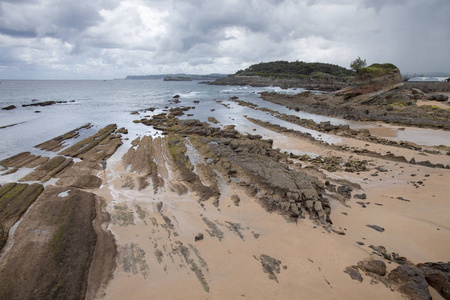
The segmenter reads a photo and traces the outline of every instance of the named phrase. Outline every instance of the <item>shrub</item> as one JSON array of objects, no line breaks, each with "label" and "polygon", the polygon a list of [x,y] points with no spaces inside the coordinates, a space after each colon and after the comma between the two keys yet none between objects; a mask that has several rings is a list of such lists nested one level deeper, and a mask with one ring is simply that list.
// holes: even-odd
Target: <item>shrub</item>
[{"label": "shrub", "polygon": [[370,75],[374,77],[377,76],[381,76],[389,73],[393,71],[394,70],[398,70],[398,68],[394,65],[389,63],[381,64],[376,63],[366,67],[362,68],[357,71],[357,75],[366,75],[364,74]]}]

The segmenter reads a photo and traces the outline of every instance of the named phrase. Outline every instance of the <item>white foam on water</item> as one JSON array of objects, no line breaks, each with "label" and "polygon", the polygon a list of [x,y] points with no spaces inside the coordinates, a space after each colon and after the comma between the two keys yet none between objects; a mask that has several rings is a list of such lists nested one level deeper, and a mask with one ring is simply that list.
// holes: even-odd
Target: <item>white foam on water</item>
[{"label": "white foam on water", "polygon": [[58,194],[58,197],[64,198],[65,197],[69,196],[69,195],[71,191],[72,190],[69,190],[62,192]]}]

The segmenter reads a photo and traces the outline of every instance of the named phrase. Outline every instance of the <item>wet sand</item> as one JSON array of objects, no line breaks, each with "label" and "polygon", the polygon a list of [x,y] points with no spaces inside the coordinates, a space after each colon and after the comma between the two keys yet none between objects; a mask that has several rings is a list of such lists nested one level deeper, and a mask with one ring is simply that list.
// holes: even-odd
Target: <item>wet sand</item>
[{"label": "wet sand", "polygon": [[[221,194],[218,208],[210,201],[200,202],[192,191],[182,196],[170,189],[177,179],[168,175],[165,186],[155,194],[151,185],[138,192],[134,184],[139,174],[129,172],[122,165],[122,156],[127,149],[118,151],[109,161],[105,181],[96,193],[105,198],[112,221],[108,228],[114,233],[119,253],[118,265],[113,278],[101,299],[181,299],[234,299],[238,298],[283,299],[301,298],[306,299],[402,299],[402,295],[380,284],[371,284],[371,278],[363,274],[363,282],[354,281],[344,272],[345,268],[370,257],[379,259],[368,246],[384,246],[390,252],[398,253],[414,263],[449,260],[450,232],[448,189],[450,170],[420,166],[370,158],[371,171],[357,173],[321,171],[326,178],[333,180],[347,180],[362,186],[352,192],[368,194],[364,202],[353,198],[344,203],[332,199],[332,212],[333,228],[346,234],[331,233],[307,218],[294,223],[286,221],[281,215],[267,212],[236,183],[219,182]],[[283,149],[305,151],[325,156],[334,155],[349,157],[354,155],[330,151],[303,139],[276,134],[273,146]],[[424,155],[411,150],[364,142],[345,138],[342,142],[351,147],[370,148],[382,153],[390,151],[408,158],[419,158]],[[426,154],[428,161],[450,164],[450,156]],[[382,166],[388,170],[373,176],[375,166]],[[385,232],[379,232],[365,225],[375,224],[384,228]],[[240,203],[237,207],[231,199],[231,195],[239,195]],[[195,241],[195,235],[203,233],[204,240]],[[386,261],[389,272],[397,265]],[[433,299],[440,299],[436,292],[432,291]]]}]

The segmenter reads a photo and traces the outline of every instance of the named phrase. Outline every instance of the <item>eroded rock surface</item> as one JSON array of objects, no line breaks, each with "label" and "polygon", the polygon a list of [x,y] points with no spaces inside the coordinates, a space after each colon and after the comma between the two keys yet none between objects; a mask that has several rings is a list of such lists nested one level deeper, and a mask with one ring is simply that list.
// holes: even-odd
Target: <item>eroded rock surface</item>
[{"label": "eroded rock surface", "polygon": [[[101,240],[107,239],[110,241],[106,244],[112,245],[114,240],[111,234],[94,228],[94,220],[102,224],[104,220],[102,215],[97,215],[96,208],[102,202],[93,194],[72,188],[67,196],[59,196],[68,188],[51,186],[46,188],[44,192],[26,216],[16,231],[16,237],[13,249],[2,260],[0,266],[0,295],[6,299],[53,298],[62,299],[83,299],[88,287],[88,277],[91,264],[97,244],[98,234],[102,234]],[[115,247],[97,247],[100,256],[109,255],[113,260],[115,256]],[[97,289],[105,283],[102,275],[92,279]],[[104,267],[111,273],[114,266],[110,260]]]},{"label": "eroded rock surface", "polygon": [[[247,189],[248,193],[257,198],[260,204],[269,211],[277,211],[291,218],[305,218],[307,211],[310,216],[323,222],[331,223],[330,214],[331,210],[328,200],[322,197],[323,185],[319,180],[301,171],[290,169],[286,164],[288,156],[272,148],[272,141],[239,134],[232,126],[227,126],[222,130],[196,120],[179,120],[173,116],[163,114],[155,116],[151,119],[139,120],[143,123],[165,131],[167,148],[175,168],[182,182],[192,190],[196,191],[202,200],[213,198],[217,199],[220,195],[216,182],[210,179],[216,177],[214,169],[228,181],[237,183]],[[186,154],[187,140],[185,136],[189,137],[189,141],[205,159],[205,163],[195,163],[198,172],[194,172],[194,165]]]},{"label": "eroded rock surface", "polygon": [[[73,148],[69,148],[65,154],[82,157],[84,160],[74,163],[72,158],[60,154],[52,158],[38,156],[25,152],[1,161],[0,165],[8,169],[5,175],[15,172],[21,168],[35,168],[19,180],[28,183],[9,183],[0,187],[0,246],[4,247],[0,261],[0,294],[2,299],[79,299],[83,298],[92,299],[98,297],[110,279],[115,268],[117,251],[114,238],[104,225],[110,222],[109,214],[105,212],[103,199],[92,193],[78,189],[97,189],[103,181],[94,174],[101,170],[98,159],[110,157],[121,143],[120,136],[113,135],[115,125],[111,125],[94,136],[80,142]],[[78,132],[85,126],[36,146],[48,151],[59,151],[65,140],[78,137]],[[45,182],[52,178],[60,178],[57,186],[51,185],[45,187],[38,183],[29,184],[30,181]]]},{"label": "eroded rock surface", "polygon": [[417,98],[416,93],[404,86],[399,70],[395,68],[390,71],[380,76],[372,76],[368,74],[363,74],[355,77],[351,86],[342,89],[336,92],[325,95],[317,95],[308,91],[295,95],[262,92],[262,99],[286,106],[292,109],[299,110],[326,115],[342,117],[346,119],[368,121],[381,121],[409,125],[444,128],[449,130],[450,112],[444,109],[433,109],[431,106],[427,107],[419,107],[415,105]]}]

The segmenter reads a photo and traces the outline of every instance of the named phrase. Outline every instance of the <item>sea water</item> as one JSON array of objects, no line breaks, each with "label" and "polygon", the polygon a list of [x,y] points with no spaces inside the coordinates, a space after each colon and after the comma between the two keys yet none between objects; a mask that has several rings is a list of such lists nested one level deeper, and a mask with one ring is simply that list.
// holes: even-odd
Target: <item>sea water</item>
[{"label": "sea water", "polygon": [[[0,160],[24,151],[30,151],[36,145],[89,123],[93,125],[92,130],[81,133],[87,136],[109,124],[116,124],[129,130],[131,139],[138,134],[155,134],[154,129],[132,121],[154,114],[160,113],[168,108],[176,106],[185,106],[196,107],[187,112],[182,118],[188,118],[187,114],[192,114],[191,118],[207,121],[209,116],[213,116],[221,123],[217,126],[235,125],[236,129],[244,133],[253,133],[256,126],[245,119],[244,115],[265,121],[269,121],[293,129],[309,132],[314,136],[328,142],[337,142],[338,138],[313,131],[279,120],[267,113],[240,106],[230,100],[234,95],[241,100],[250,102],[285,113],[320,122],[329,121],[333,124],[349,124],[350,126],[361,127],[361,123],[295,111],[262,100],[258,93],[264,91],[273,91],[281,93],[301,93],[302,89],[291,89],[283,90],[275,87],[221,86],[201,84],[197,81],[127,80],[101,80],[77,81],[63,80],[41,81],[13,81],[7,80],[0,83],[0,108],[14,105],[18,108],[11,110],[0,110]],[[65,102],[43,107],[37,106],[21,107],[24,105],[46,101],[61,101]],[[274,133],[258,127],[258,133],[267,138]],[[175,95],[179,95],[180,104],[175,104],[171,101]],[[155,108],[154,112],[144,111],[149,108]],[[135,111],[139,112],[138,116],[130,113]],[[440,139],[450,141],[448,136]]]},{"label": "sea water", "polygon": [[[162,112],[165,108],[175,106],[171,101],[175,95],[179,95],[179,106],[196,106],[189,113],[202,121],[207,121],[208,116],[213,116],[224,125],[234,124],[242,128],[248,127],[250,123],[243,118],[244,113],[255,117],[255,112],[247,108],[234,105],[229,100],[231,96],[236,96],[245,101],[255,102],[261,101],[257,92],[266,91],[282,91],[277,88],[262,88],[217,86],[201,84],[197,81],[181,82],[157,80],[103,80],[80,81],[54,80],[50,81],[1,81],[0,86],[0,108],[14,105],[18,108],[11,110],[0,110],[0,160],[24,151],[29,151],[33,146],[91,122],[95,131],[113,122],[120,127],[139,127],[143,131],[151,129],[141,124],[135,125],[132,121],[148,115]],[[36,106],[22,107],[23,104],[30,104],[47,101],[64,101],[50,106]],[[227,108],[221,105],[221,101],[231,103],[233,109]],[[148,108],[155,108],[154,113],[142,111]],[[141,115],[131,115],[132,111],[139,111]],[[260,117],[267,119],[267,114],[259,113]],[[286,90],[282,92],[294,92],[294,90]],[[329,118],[319,116],[325,120]],[[340,122],[337,118],[333,122]],[[201,101],[197,104],[193,102]]]}]

